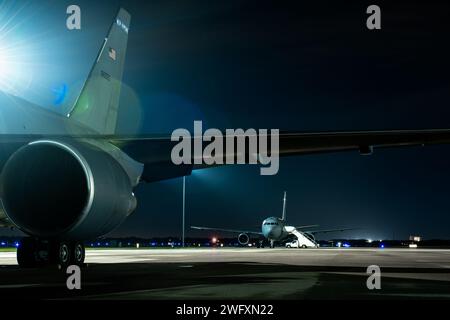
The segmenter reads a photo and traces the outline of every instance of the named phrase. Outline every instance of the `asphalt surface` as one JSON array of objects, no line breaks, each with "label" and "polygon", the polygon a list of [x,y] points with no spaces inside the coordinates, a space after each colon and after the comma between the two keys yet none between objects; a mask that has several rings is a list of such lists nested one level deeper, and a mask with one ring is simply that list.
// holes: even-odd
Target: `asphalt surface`
[{"label": "asphalt surface", "polygon": [[[52,266],[39,269],[20,269],[17,265],[14,252],[0,252],[0,296],[5,298],[50,299],[231,299],[405,299],[413,298],[436,299],[450,299],[450,250],[424,249],[296,249],[217,248],[213,249],[170,249],[88,250],[86,260],[87,266],[81,269],[81,290],[69,290],[66,285],[67,273]],[[378,265],[381,271],[381,290],[368,290],[366,283],[368,276],[367,267],[371,265]]]}]

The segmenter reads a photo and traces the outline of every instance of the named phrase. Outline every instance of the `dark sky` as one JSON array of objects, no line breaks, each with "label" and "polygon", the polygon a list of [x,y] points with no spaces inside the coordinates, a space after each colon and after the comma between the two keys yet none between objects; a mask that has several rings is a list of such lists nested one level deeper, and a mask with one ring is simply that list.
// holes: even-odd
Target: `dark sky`
[{"label": "dark sky", "polygon": [[[82,8],[82,31],[65,31],[65,8],[72,2],[56,1],[23,2],[30,8],[42,8],[42,22],[34,20],[27,34],[45,30],[52,36],[41,56],[56,71],[46,76],[44,92],[57,84],[68,83],[70,94],[62,109],[70,107],[79,86],[88,72],[119,4],[132,14],[119,129],[125,133],[169,133],[180,126],[192,130],[193,120],[204,120],[204,126],[219,128],[274,128],[305,131],[450,128],[450,48],[448,39],[450,6],[443,1],[405,1],[377,2],[382,11],[382,30],[370,31],[366,28],[366,8],[372,2],[322,1],[223,1],[76,1]],[[428,238],[450,238],[450,145],[422,148],[382,150],[369,157],[362,157],[355,153],[315,155],[282,159],[279,174],[271,177],[259,175],[259,168],[252,166],[234,166],[206,170],[187,178],[187,224],[259,230],[261,220],[268,216],[281,214],[282,192],[288,191],[287,217],[291,225],[320,224],[322,228],[359,227],[364,229],[347,233],[348,237],[385,238],[404,238],[411,234],[418,234]],[[138,186],[139,209],[112,234],[118,236],[134,235],[146,237],[181,234],[181,178],[168,181]],[[187,235],[201,235],[190,230]]]}]

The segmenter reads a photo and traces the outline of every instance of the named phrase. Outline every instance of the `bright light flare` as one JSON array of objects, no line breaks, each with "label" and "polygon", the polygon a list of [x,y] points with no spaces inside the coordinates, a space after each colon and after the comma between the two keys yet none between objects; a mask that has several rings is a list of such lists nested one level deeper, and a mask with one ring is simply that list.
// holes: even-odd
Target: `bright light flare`
[{"label": "bright light flare", "polygon": [[20,92],[29,88],[32,80],[33,66],[36,61],[36,53],[40,51],[33,46],[35,42],[33,36],[26,32],[26,22],[33,18],[27,13],[27,9],[31,9],[28,2],[22,5],[17,4],[13,2],[0,2],[0,91],[3,91],[14,94],[19,95]]},{"label": "bright light flare", "polygon": [[[17,44],[7,47],[4,43],[0,43],[0,90],[11,93],[16,94],[18,90],[26,89],[30,84],[32,77],[28,67],[29,63],[24,53],[27,49],[19,44]],[[23,53],[22,50],[26,50]]]},{"label": "bright light flare", "polygon": [[15,76],[16,72],[18,69],[16,64],[12,61],[11,62],[11,58],[6,50],[0,46],[0,90],[9,91],[11,90],[12,84],[10,80],[12,80]]}]

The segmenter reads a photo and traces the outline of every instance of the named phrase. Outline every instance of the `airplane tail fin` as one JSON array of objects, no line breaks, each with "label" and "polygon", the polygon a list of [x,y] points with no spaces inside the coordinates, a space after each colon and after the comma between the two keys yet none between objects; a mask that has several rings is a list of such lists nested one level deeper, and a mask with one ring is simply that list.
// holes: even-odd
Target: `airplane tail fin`
[{"label": "airplane tail fin", "polygon": [[66,116],[83,124],[97,132],[104,135],[114,134],[116,129],[120,95],[122,81],[128,38],[128,33],[131,19],[131,15],[125,10],[121,8],[113,22],[105,39],[95,62],[90,72],[81,92],[76,101],[72,109]]},{"label": "airplane tail fin", "polygon": [[284,222],[286,219],[286,191],[284,192],[283,203],[282,219]]}]

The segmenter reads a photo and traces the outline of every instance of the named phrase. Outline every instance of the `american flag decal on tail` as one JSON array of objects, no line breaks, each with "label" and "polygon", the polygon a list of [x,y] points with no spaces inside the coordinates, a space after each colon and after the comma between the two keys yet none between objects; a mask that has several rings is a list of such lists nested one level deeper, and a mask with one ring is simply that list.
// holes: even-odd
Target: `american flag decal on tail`
[{"label": "american flag decal on tail", "polygon": [[109,56],[112,60],[116,61],[116,52],[113,48],[109,48]]}]

